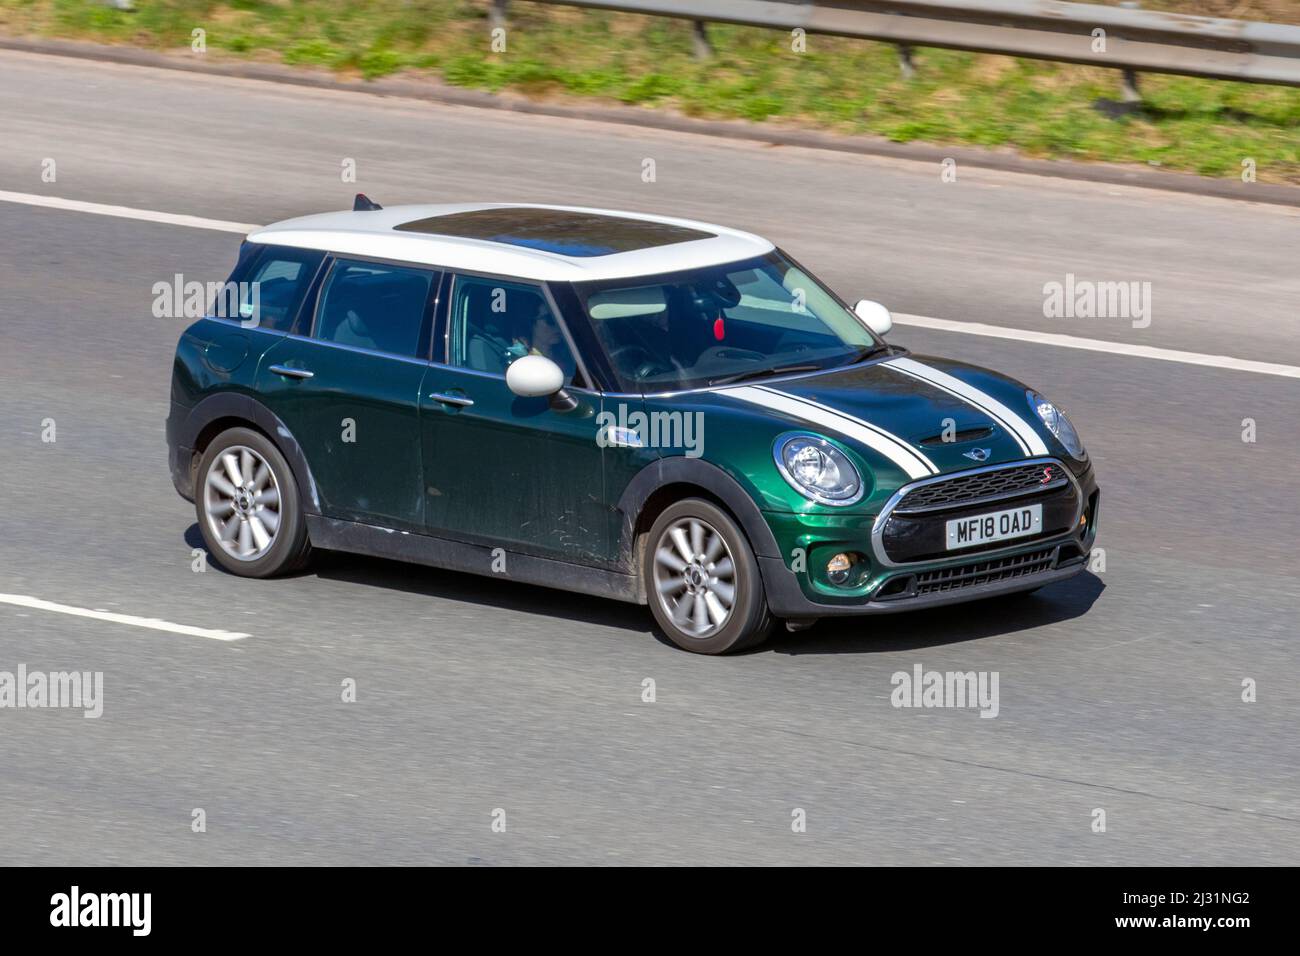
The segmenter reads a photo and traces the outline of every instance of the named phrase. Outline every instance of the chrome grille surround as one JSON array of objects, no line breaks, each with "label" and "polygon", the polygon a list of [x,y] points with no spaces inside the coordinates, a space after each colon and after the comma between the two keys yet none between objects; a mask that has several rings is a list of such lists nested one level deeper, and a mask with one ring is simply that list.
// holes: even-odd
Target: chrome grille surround
[{"label": "chrome grille surround", "polygon": [[[1029,466],[1045,467],[1054,465],[1066,479],[993,495],[949,502],[933,507],[918,508],[918,512],[937,513],[942,510],[963,508],[986,502],[1006,501],[1072,485],[1078,502],[1073,521],[1076,526],[1086,505],[1079,482],[1064,463],[1051,456],[995,464],[921,479],[903,486],[890,498],[873,523],[871,538],[873,557],[881,567],[895,568],[930,563],[937,559],[914,561],[895,561],[890,559],[885,549],[883,539],[886,523],[897,509],[901,515],[907,513],[899,508],[900,503],[918,489],[995,472],[1024,470]],[[967,551],[952,556],[952,563],[967,563],[976,558],[988,558],[1037,544],[1044,538],[1011,541],[985,551],[971,552]]]}]

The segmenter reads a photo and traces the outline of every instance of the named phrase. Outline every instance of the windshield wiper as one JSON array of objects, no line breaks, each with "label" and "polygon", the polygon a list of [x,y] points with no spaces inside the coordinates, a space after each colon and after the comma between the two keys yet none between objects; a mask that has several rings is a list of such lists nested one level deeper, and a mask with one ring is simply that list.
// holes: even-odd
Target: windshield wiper
[{"label": "windshield wiper", "polygon": [[[714,386],[733,383],[754,378],[821,370],[829,368],[819,364],[806,363],[772,368],[753,369],[731,375],[709,380],[709,385]],[[882,343],[861,349],[840,366],[830,366],[831,369],[857,364],[879,353],[892,351],[888,344]]]},{"label": "windshield wiper", "polygon": [[890,345],[882,343],[862,349],[842,365],[846,366],[853,365],[863,361],[881,352],[890,351]]},{"label": "windshield wiper", "polygon": [[710,386],[733,383],[754,378],[821,370],[823,366],[816,364],[802,364],[772,368],[753,369],[708,381]]}]

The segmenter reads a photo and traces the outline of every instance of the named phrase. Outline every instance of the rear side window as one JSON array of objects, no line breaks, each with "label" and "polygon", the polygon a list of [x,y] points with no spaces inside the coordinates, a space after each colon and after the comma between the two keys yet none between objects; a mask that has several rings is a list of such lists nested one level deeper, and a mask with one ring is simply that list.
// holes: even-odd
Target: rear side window
[{"label": "rear side window", "polygon": [[338,259],[335,263],[322,291],[316,319],[315,336],[318,340],[417,358],[423,353],[424,332],[431,295],[436,286],[437,274],[426,270],[356,260]]},{"label": "rear side window", "polygon": [[245,325],[277,331],[290,330],[324,256],[321,251],[269,246],[256,256],[237,285],[239,300],[239,320]]}]

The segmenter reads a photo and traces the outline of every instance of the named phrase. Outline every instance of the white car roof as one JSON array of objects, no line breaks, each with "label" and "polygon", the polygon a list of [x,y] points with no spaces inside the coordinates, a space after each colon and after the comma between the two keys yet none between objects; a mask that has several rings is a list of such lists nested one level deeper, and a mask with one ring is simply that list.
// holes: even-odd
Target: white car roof
[{"label": "white car roof", "polygon": [[725,227],[683,219],[583,207],[530,204],[468,203],[393,206],[375,210],[331,212],[287,220],[257,229],[247,237],[251,242],[291,246],[543,281],[584,281],[637,277],[744,260],[771,252],[774,245],[759,236]]}]

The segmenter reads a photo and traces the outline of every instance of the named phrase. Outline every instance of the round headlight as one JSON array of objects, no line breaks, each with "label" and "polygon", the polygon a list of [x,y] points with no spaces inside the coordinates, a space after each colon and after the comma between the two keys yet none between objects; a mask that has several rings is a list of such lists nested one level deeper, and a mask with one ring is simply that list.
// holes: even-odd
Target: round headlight
[{"label": "round headlight", "polygon": [[789,484],[807,498],[827,505],[844,506],[855,503],[862,497],[864,486],[857,469],[844,453],[823,438],[807,435],[795,435],[779,439],[774,449],[774,456],[778,469]]},{"label": "round headlight", "polygon": [[1026,396],[1030,406],[1049,431],[1058,439],[1072,457],[1082,461],[1086,456],[1086,452],[1077,431],[1063,412],[1038,392],[1027,389]]}]

